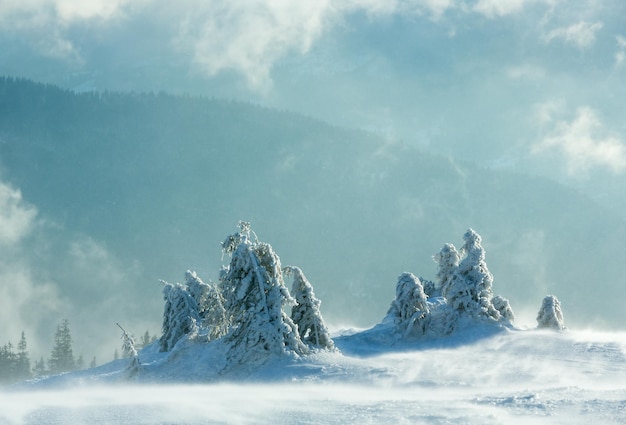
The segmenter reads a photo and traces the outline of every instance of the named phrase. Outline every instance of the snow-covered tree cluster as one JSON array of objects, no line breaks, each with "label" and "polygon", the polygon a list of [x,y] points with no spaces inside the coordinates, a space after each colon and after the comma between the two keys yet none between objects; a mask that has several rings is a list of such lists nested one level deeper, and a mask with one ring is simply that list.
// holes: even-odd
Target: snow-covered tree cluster
[{"label": "snow-covered tree cluster", "polygon": [[[315,296],[312,286],[298,267],[290,266],[282,268],[280,259],[269,244],[259,241],[247,222],[239,222],[240,231],[227,237],[222,244],[223,252],[231,258],[229,264],[222,269],[218,284],[205,283],[193,272],[187,271],[185,284],[172,284],[164,282],[163,290],[165,305],[160,345],[161,351],[171,351],[181,339],[205,342],[219,340],[226,344],[226,365],[261,362],[273,355],[278,356],[286,355],[301,356],[318,349],[333,349],[334,345],[319,309],[321,303]],[[293,276],[293,297],[284,282],[284,276]],[[291,316],[285,312],[291,306]]]},{"label": "snow-covered tree cluster", "polygon": [[404,273],[399,276],[396,288],[396,297],[387,313],[386,320],[393,323],[397,331],[404,337],[418,337],[424,335],[441,336],[450,334],[460,327],[477,322],[511,325],[514,320],[514,314],[507,299],[493,293],[493,275],[489,272],[485,259],[485,251],[481,244],[481,236],[470,228],[464,235],[464,244],[459,252],[452,244],[448,243],[433,257],[438,266],[435,282],[423,280],[410,273]]},{"label": "snow-covered tree cluster", "polygon": [[[217,284],[203,282],[194,271],[186,271],[184,284],[164,282],[163,294],[165,302],[160,351],[175,351],[180,341],[207,343],[218,341],[223,350],[226,368],[241,364],[259,364],[273,356],[290,356],[295,358],[320,350],[334,350],[335,346],[320,311],[321,302],[316,297],[313,287],[299,267],[282,265],[279,257],[268,243],[259,241],[247,222],[239,222],[239,231],[227,237],[222,244],[223,253],[230,260],[222,269]],[[392,328],[391,334],[407,339],[429,336],[444,336],[472,325],[485,323],[511,327],[515,317],[508,300],[493,293],[493,277],[487,266],[480,236],[470,228],[464,235],[464,245],[458,250],[449,242],[433,257],[438,266],[435,281],[428,281],[408,272],[400,274],[396,286],[396,295],[382,324]],[[540,326],[563,330],[562,315],[558,301],[553,297],[547,297],[537,319]],[[286,278],[292,281],[290,291],[285,284]]]}]

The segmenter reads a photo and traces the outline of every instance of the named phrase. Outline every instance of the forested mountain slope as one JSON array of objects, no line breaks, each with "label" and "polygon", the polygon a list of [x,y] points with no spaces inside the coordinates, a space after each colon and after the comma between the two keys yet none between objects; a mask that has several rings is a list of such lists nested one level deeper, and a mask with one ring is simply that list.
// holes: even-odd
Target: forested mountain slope
[{"label": "forested mountain slope", "polygon": [[[2,78],[0,82],[0,163],[2,180],[21,190],[25,199],[37,207],[41,215],[62,229],[55,237],[63,238],[64,232],[81,233],[104,243],[110,251],[141,270],[141,282],[129,282],[122,295],[145,300],[138,308],[148,317],[157,317],[161,309],[160,290],[152,284],[157,279],[180,280],[186,268],[196,269],[202,277],[215,279],[221,261],[219,243],[239,219],[251,221],[256,231],[272,244],[286,264],[299,264],[316,287],[327,322],[367,325],[378,322],[389,306],[398,274],[406,270],[429,279],[437,272],[431,257],[446,242],[460,244],[462,233],[470,226],[482,234],[488,263],[502,295],[508,297],[516,312],[528,306],[536,314],[538,301],[547,293],[557,293],[567,312],[570,326],[596,320],[609,325],[621,316],[620,286],[624,268],[617,258],[626,235],[625,222],[571,190],[547,180],[476,167],[357,130],[338,128],[304,116],[231,101],[161,94],[75,93],[25,80]],[[81,276],[63,276],[66,287],[84,287]],[[52,274],[55,262],[47,259]]]}]

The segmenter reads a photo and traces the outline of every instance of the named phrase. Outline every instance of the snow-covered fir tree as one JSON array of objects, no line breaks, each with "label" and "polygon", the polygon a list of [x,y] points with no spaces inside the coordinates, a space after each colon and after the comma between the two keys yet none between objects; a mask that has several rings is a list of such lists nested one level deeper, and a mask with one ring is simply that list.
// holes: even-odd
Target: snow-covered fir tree
[{"label": "snow-covered fir tree", "polygon": [[287,266],[283,270],[285,276],[293,277],[291,294],[296,302],[291,311],[291,318],[297,326],[300,337],[304,342],[316,348],[333,349],[334,343],[320,312],[321,301],[316,298],[313,287],[299,267],[293,266]]},{"label": "snow-covered fir tree", "polygon": [[241,231],[226,238],[223,244],[224,252],[231,255],[230,263],[221,279],[227,317],[232,325],[226,338],[230,346],[226,356],[229,365],[240,363],[257,362],[265,360],[269,355],[303,354],[309,351],[299,336],[296,324],[283,312],[283,307],[295,303],[284,284],[280,260],[269,244],[250,239],[250,223],[240,222]]},{"label": "snow-covered fir tree", "polygon": [[198,312],[199,316],[202,320],[201,324],[207,334],[208,340],[213,340],[224,336],[228,330],[228,323],[224,306],[224,300],[220,290],[213,283],[206,283],[201,280],[194,271],[187,270],[185,277],[187,290],[195,300],[198,307]]},{"label": "snow-covered fir tree", "polygon": [[512,309],[508,300],[500,295],[497,295],[492,298],[492,303],[495,309],[499,312],[501,317],[507,321],[511,323],[515,321],[515,315]]},{"label": "snow-covered fir tree", "polygon": [[118,322],[117,325],[122,331],[122,350],[124,358],[130,359],[127,369],[128,374],[129,378],[136,376],[140,371],[141,366],[140,363],[138,353],[135,347],[135,340],[133,336],[125,330]]},{"label": "snow-covered fir tree", "polygon": [[134,336],[128,333],[118,322],[117,325],[122,331],[122,337],[121,335],[122,343],[122,358],[131,358],[137,355],[136,344]]},{"label": "snow-covered fir tree", "polygon": [[163,290],[163,294],[165,302],[162,329],[162,335],[160,339],[160,347],[161,351],[170,351],[179,340],[185,335],[193,335],[197,333],[198,329],[198,325],[201,321],[198,306],[193,296],[187,291],[187,287],[178,283],[174,284],[163,282],[164,286]]},{"label": "snow-covered fir tree", "polygon": [[420,279],[411,273],[405,272],[399,276],[396,286],[396,298],[392,303],[387,313],[387,317],[393,320],[396,327],[404,337],[416,336],[420,336],[426,333],[429,322],[429,317],[430,309],[428,305],[427,298]]},{"label": "snow-covered fir tree", "polygon": [[485,259],[485,252],[481,244],[481,237],[473,229],[469,229],[464,236],[465,243],[461,250],[462,258],[455,270],[450,281],[442,289],[442,293],[451,308],[466,317],[483,318],[494,320],[501,320],[501,313],[492,305],[493,293],[492,289],[493,277],[487,267]]},{"label": "snow-covered fir tree", "polygon": [[428,296],[432,296],[436,293],[443,294],[444,292],[448,292],[451,282],[459,264],[461,257],[453,244],[446,243],[440,251],[433,256],[434,261],[438,264],[438,268],[433,293],[427,292]]},{"label": "snow-covered fir tree", "polygon": [[441,292],[439,288],[439,285],[435,282],[424,278],[420,276],[419,279],[422,285],[424,292],[425,293],[427,297],[441,297]]},{"label": "snow-covered fir tree", "polygon": [[542,304],[537,316],[538,328],[555,329],[553,330],[561,331],[566,329],[560,303],[556,296],[552,295],[548,295],[543,299]]},{"label": "snow-covered fir tree", "polygon": [[464,236],[465,243],[461,251],[464,257],[460,262],[447,289],[443,294],[454,309],[458,311],[463,311],[474,317],[482,316],[497,319],[499,314],[491,304],[491,300],[493,296],[492,288],[493,278],[487,267],[485,260],[485,252],[481,244],[481,237],[473,229],[469,229]]}]

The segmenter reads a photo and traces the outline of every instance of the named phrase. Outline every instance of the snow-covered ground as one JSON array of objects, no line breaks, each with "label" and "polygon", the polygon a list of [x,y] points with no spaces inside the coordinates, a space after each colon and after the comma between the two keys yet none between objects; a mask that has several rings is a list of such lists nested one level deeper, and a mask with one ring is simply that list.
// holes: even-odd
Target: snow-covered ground
[{"label": "snow-covered ground", "polygon": [[0,424],[198,424],[405,424],[478,424],[545,423],[554,424],[623,423],[626,419],[626,333],[562,332],[474,328],[452,337],[398,344],[385,337],[384,329],[376,328],[363,332],[345,331],[334,336],[338,352],[323,352],[298,359],[285,358],[273,360],[262,366],[219,373],[221,348],[216,344],[192,344],[170,353],[157,353],[157,347],[149,347],[139,354],[144,367],[138,379],[127,381],[125,367],[128,360],[120,360],[93,369],[20,385],[0,392]]}]

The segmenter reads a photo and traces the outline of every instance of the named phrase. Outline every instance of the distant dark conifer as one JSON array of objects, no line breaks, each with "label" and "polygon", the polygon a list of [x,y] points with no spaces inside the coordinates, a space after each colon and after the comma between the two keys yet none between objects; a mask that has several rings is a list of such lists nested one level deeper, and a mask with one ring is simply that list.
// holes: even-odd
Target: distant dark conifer
[{"label": "distant dark conifer", "polygon": [[55,343],[48,364],[49,369],[51,373],[56,374],[74,370],[76,367],[76,363],[74,359],[72,345],[72,340],[69,327],[69,321],[65,319],[58,325],[55,335]]}]

